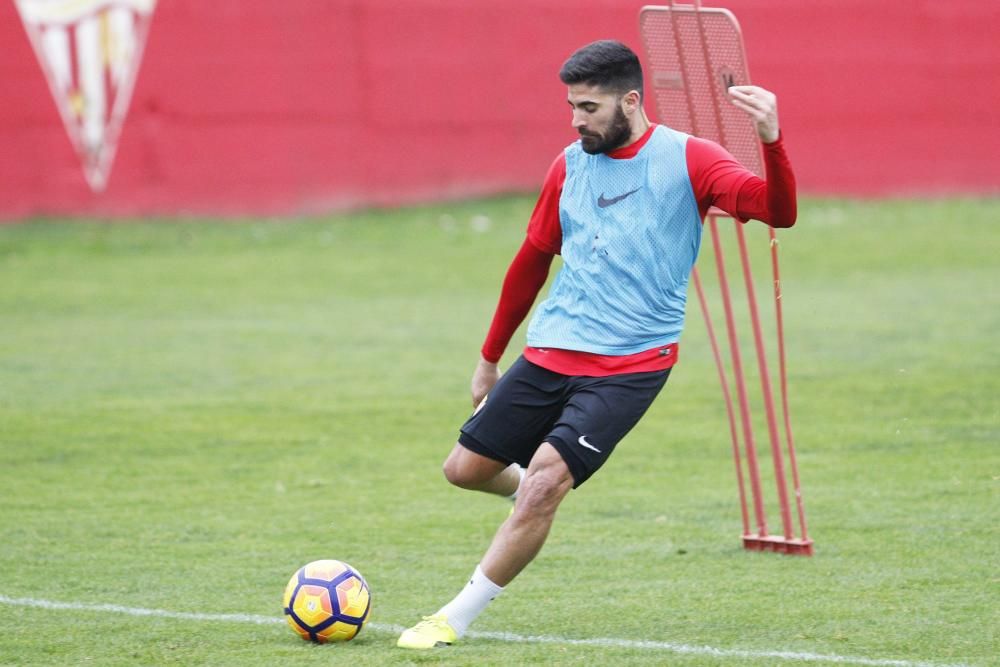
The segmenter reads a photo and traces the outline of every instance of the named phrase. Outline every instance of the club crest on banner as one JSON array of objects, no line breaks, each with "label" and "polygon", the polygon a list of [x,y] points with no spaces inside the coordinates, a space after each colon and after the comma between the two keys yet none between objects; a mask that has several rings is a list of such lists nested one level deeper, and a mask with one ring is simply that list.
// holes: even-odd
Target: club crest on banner
[{"label": "club crest on banner", "polygon": [[100,192],[106,187],[122,126],[126,116],[149,28],[156,0],[15,0],[18,11],[47,81],[71,141],[81,161],[86,180],[94,192]]}]

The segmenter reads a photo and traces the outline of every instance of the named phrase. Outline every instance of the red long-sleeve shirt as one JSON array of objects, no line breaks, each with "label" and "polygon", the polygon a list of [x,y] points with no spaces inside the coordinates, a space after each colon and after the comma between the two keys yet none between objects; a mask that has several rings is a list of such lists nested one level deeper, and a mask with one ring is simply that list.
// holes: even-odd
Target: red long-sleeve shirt
[{"label": "red long-sleeve shirt", "polygon": [[[774,227],[791,227],[797,216],[794,176],[781,139],[764,146],[764,163],[767,180],[761,179],[741,165],[730,153],[714,142],[692,137],[686,143],[686,162],[693,191],[702,220],[713,205],[740,220],[758,219]],[[506,273],[498,305],[482,350],[483,357],[488,361],[497,362],[506,348],[514,332],[527,315],[547,278],[553,257],[560,252],[562,235],[559,213],[559,203],[566,174],[565,159],[562,152],[551,165],[529,223],[526,238]],[[528,360],[551,370],[569,375],[599,376],[664,369],[673,365],[677,357],[677,344],[672,344],[631,355],[613,356],[566,350],[526,348],[524,354]],[[606,154],[613,159],[627,159],[635,156],[648,140],[655,126],[651,128],[633,144]]]}]

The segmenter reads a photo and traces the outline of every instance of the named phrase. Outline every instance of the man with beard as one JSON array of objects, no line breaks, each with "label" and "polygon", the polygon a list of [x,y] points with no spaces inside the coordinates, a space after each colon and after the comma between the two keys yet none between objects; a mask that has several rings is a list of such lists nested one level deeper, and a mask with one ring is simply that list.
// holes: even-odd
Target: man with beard
[{"label": "man with beard", "polygon": [[[796,217],[795,183],[779,131],[775,95],[757,86],[730,86],[730,102],[749,115],[764,146],[767,181],[752,174],[717,144],[650,123],[642,110],[643,78],[638,56],[618,41],[598,41],[577,50],[559,71],[580,139],[566,148],[550,167],[528,227],[526,239],[506,273],[498,305],[471,382],[474,413],[462,427],[459,438],[444,464],[445,477],[455,486],[510,497],[515,504],[464,589],[451,602],[399,636],[398,647],[425,649],[454,643],[494,597],[540,552],[561,500],[602,466],[618,443],[641,418],[666,381],[675,362],[684,318],[687,284],[699,248],[703,218],[712,205],[743,221],[753,218],[775,227],[791,227]],[[561,254],[564,263],[547,297],[538,307],[528,328],[527,347],[502,378],[497,364],[515,330],[527,315],[546,280],[554,254]]]}]

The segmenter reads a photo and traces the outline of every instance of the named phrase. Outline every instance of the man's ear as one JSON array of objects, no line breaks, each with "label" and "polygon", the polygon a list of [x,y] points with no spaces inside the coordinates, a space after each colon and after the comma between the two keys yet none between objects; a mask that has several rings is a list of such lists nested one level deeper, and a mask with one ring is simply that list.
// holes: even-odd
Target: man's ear
[{"label": "man's ear", "polygon": [[641,107],[641,97],[637,90],[631,90],[621,98],[622,110],[627,116],[633,113]]}]

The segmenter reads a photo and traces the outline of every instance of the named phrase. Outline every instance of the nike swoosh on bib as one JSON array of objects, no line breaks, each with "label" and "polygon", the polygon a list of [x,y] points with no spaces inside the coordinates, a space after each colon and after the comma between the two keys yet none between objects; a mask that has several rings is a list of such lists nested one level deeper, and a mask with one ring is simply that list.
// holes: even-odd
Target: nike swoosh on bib
[{"label": "nike swoosh on bib", "polygon": [[641,188],[636,188],[636,189],[621,195],[606,199],[603,193],[598,197],[597,203],[600,208],[604,208],[612,205],[628,197],[638,191]]}]

